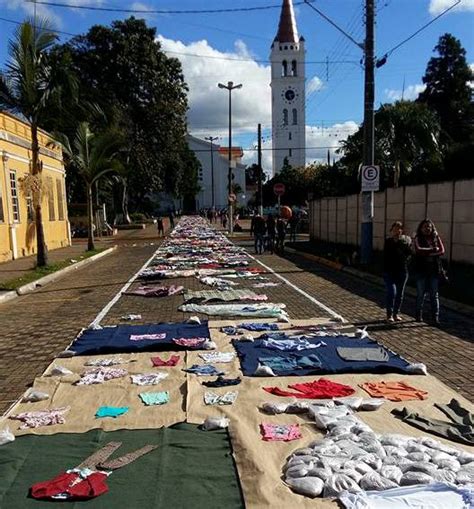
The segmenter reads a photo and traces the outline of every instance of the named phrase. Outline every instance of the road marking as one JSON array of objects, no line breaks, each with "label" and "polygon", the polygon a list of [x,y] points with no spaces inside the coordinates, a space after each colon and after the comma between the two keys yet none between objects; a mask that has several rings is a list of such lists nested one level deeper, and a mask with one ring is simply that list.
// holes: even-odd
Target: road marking
[{"label": "road marking", "polygon": [[159,247],[139,270],[132,276],[110,301],[109,303],[105,305],[103,309],[99,312],[95,319],[90,323],[89,328],[93,328],[99,325],[104,318],[110,310],[118,301],[121,297],[123,292],[126,292],[133,283],[137,278],[143,269],[144,270],[148,266],[156,255],[159,249]]},{"label": "road marking", "polygon": [[337,313],[327,306],[319,301],[309,294],[294,284],[284,277],[277,273],[273,269],[256,258],[247,252],[248,256],[254,260],[259,264],[296,291],[318,306],[325,311],[334,318],[338,319],[342,319],[342,321],[347,322],[341,315]]}]

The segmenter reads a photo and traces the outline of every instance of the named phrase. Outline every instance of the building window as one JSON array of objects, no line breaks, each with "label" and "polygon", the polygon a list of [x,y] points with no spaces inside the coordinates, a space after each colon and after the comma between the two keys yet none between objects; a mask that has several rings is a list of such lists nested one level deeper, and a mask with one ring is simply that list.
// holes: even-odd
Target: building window
[{"label": "building window", "polygon": [[284,77],[288,76],[288,64],[286,60],[283,60],[282,65],[282,76]]},{"label": "building window", "polygon": [[3,203],[3,199],[2,190],[0,186],[0,222],[4,222],[4,216]]},{"label": "building window", "polygon": [[18,191],[16,174],[16,170],[10,170],[10,184],[11,196],[12,206],[13,218],[13,222],[20,222],[20,213],[19,206]]},{"label": "building window", "polygon": [[289,152],[289,157],[292,157],[292,150],[290,147]]},{"label": "building window", "polygon": [[295,60],[294,59],[291,63],[291,76],[297,76],[297,61]]},{"label": "building window", "polygon": [[52,177],[47,177],[47,187],[48,203],[49,217],[49,221],[55,221],[55,215],[54,198],[54,194],[53,181]]},{"label": "building window", "polygon": [[60,221],[64,221],[65,216],[64,212],[64,208],[63,191],[62,180],[57,178],[56,182],[56,186],[58,201],[58,220]]},{"label": "building window", "polygon": [[291,142],[292,138],[292,134],[293,133],[289,132],[289,139]]},{"label": "building window", "polygon": [[293,125],[297,125],[298,122],[297,117],[297,110],[295,107],[292,111],[292,123]]},{"label": "building window", "polygon": [[29,222],[33,222],[34,220],[34,213],[33,200],[31,195],[30,195],[26,197],[27,213],[27,221]]},{"label": "building window", "polygon": [[285,108],[283,111],[283,125],[286,126],[288,125],[288,110]]}]

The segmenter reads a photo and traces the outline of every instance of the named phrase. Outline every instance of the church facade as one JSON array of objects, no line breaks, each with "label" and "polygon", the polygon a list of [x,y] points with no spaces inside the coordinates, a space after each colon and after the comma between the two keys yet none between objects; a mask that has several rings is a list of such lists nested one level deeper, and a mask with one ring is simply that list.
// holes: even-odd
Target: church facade
[{"label": "church facade", "polygon": [[283,0],[277,35],[272,43],[270,57],[271,69],[272,119],[272,159],[273,175],[278,174],[283,166],[286,158],[290,166],[297,167],[304,166],[305,161],[305,41],[303,37],[298,36],[292,0]]}]

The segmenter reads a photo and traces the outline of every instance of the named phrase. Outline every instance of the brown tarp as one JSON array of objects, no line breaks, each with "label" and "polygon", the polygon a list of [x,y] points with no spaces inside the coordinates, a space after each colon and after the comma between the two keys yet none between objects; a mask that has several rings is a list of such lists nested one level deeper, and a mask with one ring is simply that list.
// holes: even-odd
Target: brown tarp
[{"label": "brown tarp", "polygon": [[[71,410],[66,416],[66,424],[30,430],[18,431],[19,423],[8,419],[0,422],[0,430],[7,426],[18,435],[24,433],[51,434],[61,432],[84,432],[99,427],[105,430],[157,428],[186,420],[191,423],[201,424],[206,417],[224,415],[231,419],[229,430],[247,508],[271,507],[285,509],[295,507],[320,509],[338,507],[335,502],[325,499],[309,499],[295,494],[281,481],[281,470],[289,453],[324,435],[303,415],[285,415],[269,416],[257,409],[265,401],[284,402],[292,399],[274,396],[262,390],[263,386],[277,386],[283,388],[297,381],[316,380],[317,376],[262,378],[242,377],[242,383],[237,386],[208,389],[201,382],[212,378],[183,373],[184,361],[172,368],[153,368],[150,359],[156,353],[120,355],[124,359],[137,360],[123,366],[131,373],[142,373],[162,371],[169,373],[169,377],[156,386],[142,387],[131,385],[129,377],[94,386],[75,386],[71,384],[78,376],[63,377],[61,383],[57,378],[43,377],[36,380],[34,387],[53,394],[52,401],[29,404],[18,403],[9,413],[71,405]],[[432,376],[391,374],[387,375],[353,374],[349,375],[330,375],[325,378],[354,387],[358,396],[369,397],[358,385],[367,381],[390,380],[403,380],[416,387],[428,391],[428,400],[398,403],[387,402],[377,411],[356,414],[378,433],[399,433],[411,436],[428,436],[427,434],[404,423],[390,414],[391,409],[403,406],[435,418],[444,418],[443,414],[432,405],[436,402],[447,403],[455,396],[469,411],[474,411],[474,406]],[[261,438],[259,426],[263,422],[283,424],[299,422],[303,438],[293,442],[264,442]],[[220,321],[209,321],[212,339],[218,344],[218,351],[234,352],[229,337],[219,331],[220,326],[239,324],[250,320]],[[232,406],[205,406],[203,396],[206,389],[222,394],[227,391],[239,391],[237,400]],[[145,407],[137,395],[141,392],[170,390],[170,403],[163,406]],[[95,419],[94,413],[100,405],[130,406],[129,413],[117,418]],[[69,359],[58,359],[52,364],[66,367],[77,373],[82,372],[88,356]],[[235,358],[234,362],[215,364],[230,377],[241,376],[239,360]],[[193,364],[204,364],[196,352],[179,353],[189,367]],[[281,328],[288,329],[324,322],[324,320],[296,320],[292,325],[280,324]],[[473,452],[474,448],[439,439],[447,444]],[[251,322],[272,322],[262,318]],[[159,353],[163,357],[167,357],[167,353]]]}]

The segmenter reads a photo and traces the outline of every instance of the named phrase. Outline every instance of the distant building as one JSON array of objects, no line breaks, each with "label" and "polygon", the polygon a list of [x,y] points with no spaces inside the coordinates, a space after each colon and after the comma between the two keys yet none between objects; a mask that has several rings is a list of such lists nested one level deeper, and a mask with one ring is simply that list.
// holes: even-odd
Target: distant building
[{"label": "distant building", "polygon": [[272,170],[274,176],[280,172],[286,158],[291,166],[300,167],[305,165],[305,41],[303,37],[298,36],[292,0],[283,0],[277,35],[272,43],[270,56],[271,66],[272,120]]},{"label": "distant building", "polygon": [[[21,183],[23,178],[31,173],[31,144],[30,127],[27,123],[5,112],[0,112],[0,262],[18,258],[36,253],[36,234],[33,205],[31,195],[26,195]],[[61,147],[46,145],[52,140],[47,133],[39,130],[40,160],[43,164],[42,177],[43,192],[42,199],[43,222],[46,244],[49,250],[67,246],[71,244],[65,186],[65,172]]]},{"label": "distant building", "polygon": [[[195,154],[201,164],[201,168],[198,176],[198,180],[201,190],[196,197],[196,206],[198,210],[204,208],[209,208],[213,206],[212,193],[212,175],[211,152],[211,143],[188,134],[187,139],[190,148]],[[228,207],[228,170],[229,166],[228,155],[228,147],[222,147],[213,142],[212,151],[212,157],[214,173],[214,205],[217,210]],[[245,165],[240,162],[243,155],[243,151],[241,147],[232,147],[231,152],[232,160],[235,165],[233,169],[234,178],[233,184],[241,189],[236,194],[238,205],[245,205],[247,201],[245,193],[246,186],[245,177]]]}]

